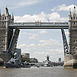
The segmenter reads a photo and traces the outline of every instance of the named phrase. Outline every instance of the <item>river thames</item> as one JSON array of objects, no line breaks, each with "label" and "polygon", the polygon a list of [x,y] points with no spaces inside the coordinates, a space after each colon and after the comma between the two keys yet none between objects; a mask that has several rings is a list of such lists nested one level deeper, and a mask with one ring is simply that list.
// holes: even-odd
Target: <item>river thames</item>
[{"label": "river thames", "polygon": [[0,77],[77,77],[77,69],[65,69],[62,67],[47,67],[49,68],[45,67],[38,68],[32,67],[34,68],[0,68]]}]

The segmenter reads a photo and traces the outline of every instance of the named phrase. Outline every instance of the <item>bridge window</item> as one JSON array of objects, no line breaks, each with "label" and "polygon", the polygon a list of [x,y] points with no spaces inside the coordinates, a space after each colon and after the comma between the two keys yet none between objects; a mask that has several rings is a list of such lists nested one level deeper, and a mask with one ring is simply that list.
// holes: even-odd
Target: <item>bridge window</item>
[{"label": "bridge window", "polygon": [[75,43],[75,40],[74,41]]},{"label": "bridge window", "polygon": [[75,49],[75,47],[72,48]]},{"label": "bridge window", "polygon": [[0,48],[3,48],[3,46],[0,46]]},{"label": "bridge window", "polygon": [[3,38],[2,41],[3,42],[4,42]]},{"label": "bridge window", "polygon": [[75,55],[75,52],[74,53]]},{"label": "bridge window", "polygon": [[75,17],[74,18],[75,20]]},{"label": "bridge window", "polygon": [[75,26],[75,21],[74,24]]}]

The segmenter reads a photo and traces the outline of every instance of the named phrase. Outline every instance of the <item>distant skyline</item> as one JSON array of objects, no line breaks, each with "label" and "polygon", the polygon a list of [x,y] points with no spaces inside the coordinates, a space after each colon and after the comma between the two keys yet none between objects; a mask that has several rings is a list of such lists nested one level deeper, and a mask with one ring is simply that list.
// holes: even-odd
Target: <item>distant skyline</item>
[{"label": "distant skyline", "polygon": [[[11,0],[13,1],[9,0],[0,0],[0,8],[2,13],[4,13],[4,8],[7,6],[9,8],[9,12],[11,15],[13,11],[14,17],[15,18],[14,21],[17,22],[33,22],[37,21],[46,22],[50,21],[52,22],[56,21],[60,22],[61,21],[65,22],[68,21],[68,17],[69,9],[70,7],[72,11],[75,3],[76,6],[77,0]],[[55,29],[49,30],[44,30],[46,29],[40,30],[31,30],[27,29],[29,30],[20,30],[20,33],[18,41],[18,46],[16,47],[21,48],[22,52],[26,53],[30,53],[31,57],[35,57],[36,58],[40,61],[46,60],[46,56],[48,55],[50,56],[50,60],[53,61],[58,61],[59,56],[61,58],[62,58],[63,61],[64,57],[63,43],[62,39],[61,30],[56,30],[58,29],[54,30]],[[68,30],[65,30],[65,32],[68,40]]]}]

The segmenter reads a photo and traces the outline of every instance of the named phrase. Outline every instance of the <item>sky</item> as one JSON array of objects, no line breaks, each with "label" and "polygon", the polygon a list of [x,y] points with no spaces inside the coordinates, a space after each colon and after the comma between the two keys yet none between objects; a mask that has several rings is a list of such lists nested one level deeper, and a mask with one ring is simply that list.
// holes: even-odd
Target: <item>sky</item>
[{"label": "sky", "polygon": [[[9,13],[12,14],[13,12],[14,16],[14,22],[33,22],[37,21],[46,22],[64,22],[68,21],[68,17],[69,9],[70,7],[72,11],[75,4],[76,6],[77,0],[0,0],[0,6],[1,12],[3,15],[6,5],[9,9]],[[49,55],[51,61],[58,61],[58,58],[62,58],[62,62],[64,60],[64,56],[63,43],[62,39],[61,30],[57,29],[49,29],[51,30],[45,29],[39,29],[41,30],[34,29],[36,30],[32,29],[32,30],[27,29],[25,30],[20,30],[20,35],[19,35],[17,47],[22,49],[22,53],[30,53],[30,57],[34,58],[34,57],[38,59],[39,61],[43,61],[46,60],[46,56]],[[65,33],[68,41],[68,30],[65,30]]]}]

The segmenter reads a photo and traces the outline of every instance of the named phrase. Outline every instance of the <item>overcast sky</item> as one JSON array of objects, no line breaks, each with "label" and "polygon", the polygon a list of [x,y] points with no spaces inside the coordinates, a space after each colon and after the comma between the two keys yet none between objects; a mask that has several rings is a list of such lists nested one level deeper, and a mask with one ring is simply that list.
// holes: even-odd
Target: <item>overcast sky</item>
[{"label": "overcast sky", "polygon": [[[68,15],[69,9],[70,7],[72,11],[75,3],[76,5],[77,1],[77,0],[0,0],[0,7],[2,14],[4,11],[4,9],[6,6],[7,5],[9,9],[10,14],[12,14],[12,11],[15,17],[14,21],[17,22],[29,22],[33,21],[31,22],[40,21],[52,21],[52,22],[56,21],[60,22],[61,21],[68,21]],[[20,30],[20,33],[18,41],[18,48],[21,48],[22,52],[25,53],[30,53],[30,56],[33,57],[38,58],[39,62],[40,61],[46,60],[46,56],[48,55],[50,56],[50,60],[53,61],[58,61],[58,58],[61,57],[63,61],[64,57],[63,43],[62,41],[61,30],[47,30],[43,29],[41,30]],[[68,30],[65,30],[66,36],[67,34],[67,40],[68,38]]]}]

